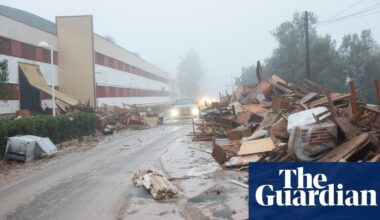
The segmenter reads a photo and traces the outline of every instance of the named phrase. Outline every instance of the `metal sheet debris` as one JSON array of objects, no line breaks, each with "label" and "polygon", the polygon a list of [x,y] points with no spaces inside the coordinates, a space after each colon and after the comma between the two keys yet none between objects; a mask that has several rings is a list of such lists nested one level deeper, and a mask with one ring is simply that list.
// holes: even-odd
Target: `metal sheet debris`
[{"label": "metal sheet debris", "polygon": [[24,162],[38,159],[42,157],[54,155],[57,151],[57,147],[53,144],[49,138],[44,138],[36,136],[30,135],[26,135],[24,136],[20,136],[10,137],[7,144],[5,152],[5,160],[14,160]]}]

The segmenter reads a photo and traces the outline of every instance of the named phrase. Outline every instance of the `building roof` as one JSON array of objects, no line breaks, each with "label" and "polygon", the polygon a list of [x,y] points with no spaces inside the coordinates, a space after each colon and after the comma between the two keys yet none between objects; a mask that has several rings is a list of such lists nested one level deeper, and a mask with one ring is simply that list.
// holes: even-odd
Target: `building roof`
[{"label": "building roof", "polygon": [[0,5],[0,15],[11,18],[12,19],[28,25],[42,30],[50,33],[55,34],[56,32],[56,28],[55,23],[43,18],[28,12],[18,9],[2,5]]},{"label": "building roof", "polygon": [[[56,26],[55,22],[53,22],[41,17],[26,11],[6,6],[2,5],[0,5],[0,15],[4,16],[17,21],[36,28],[52,34],[56,35]],[[113,44],[136,57],[146,63],[147,63],[164,72],[169,79],[169,74],[165,71],[158,67],[146,61],[142,58],[136,54],[127,50],[116,43],[111,41],[103,36],[93,33],[102,38],[106,40],[110,43]]]}]

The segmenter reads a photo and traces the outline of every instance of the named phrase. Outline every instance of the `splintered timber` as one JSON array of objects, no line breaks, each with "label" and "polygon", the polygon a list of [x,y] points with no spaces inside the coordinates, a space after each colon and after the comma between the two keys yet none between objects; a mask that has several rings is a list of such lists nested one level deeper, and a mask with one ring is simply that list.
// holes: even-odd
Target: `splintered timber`
[{"label": "splintered timber", "polygon": [[[368,189],[364,190],[345,190],[343,184],[339,183],[337,184],[329,183],[326,175],[320,173],[320,174],[313,175],[309,173],[304,173],[304,167],[298,167],[297,169],[279,170],[279,176],[284,176],[283,188],[278,190],[274,189],[274,185],[266,184],[260,186],[256,189],[255,196],[257,203],[262,206],[377,206],[377,198],[376,191]],[[298,179],[295,185],[294,183],[294,179]],[[294,178],[292,180],[292,174]]]}]

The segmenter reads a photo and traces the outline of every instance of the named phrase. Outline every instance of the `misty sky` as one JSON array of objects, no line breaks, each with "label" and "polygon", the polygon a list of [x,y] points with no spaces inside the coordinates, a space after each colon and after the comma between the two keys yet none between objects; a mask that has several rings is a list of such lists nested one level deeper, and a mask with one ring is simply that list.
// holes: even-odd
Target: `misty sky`
[{"label": "misty sky", "polygon": [[[186,0],[109,0],[105,1],[95,0],[1,0],[0,4],[2,4],[31,12],[54,22],[55,16],[66,15],[79,15],[90,14],[94,16],[94,29],[97,34],[112,36],[119,45],[131,51],[136,52],[147,61],[157,65],[166,70],[174,77],[179,60],[179,56],[193,48],[199,55],[202,62],[204,71],[203,84],[203,91],[208,91],[210,95],[216,95],[218,91],[225,90],[230,82],[230,75],[236,76],[240,75],[241,67],[255,64],[257,60],[262,60],[271,55],[273,49],[278,45],[270,33],[283,21],[291,19],[295,11],[311,11],[318,15],[319,20],[324,20],[354,4],[357,4],[337,17],[354,13],[380,2],[375,0],[260,0]],[[376,40],[380,42],[380,11],[376,10],[374,15],[339,22],[328,25],[317,27],[319,34],[329,34],[339,42],[343,35],[349,33],[359,32],[363,29],[371,29]]]}]

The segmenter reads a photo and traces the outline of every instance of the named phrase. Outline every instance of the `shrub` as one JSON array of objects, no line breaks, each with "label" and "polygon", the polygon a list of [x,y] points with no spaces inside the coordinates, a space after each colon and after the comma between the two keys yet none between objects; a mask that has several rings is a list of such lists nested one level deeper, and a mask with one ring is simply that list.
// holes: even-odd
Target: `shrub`
[{"label": "shrub", "polygon": [[74,115],[70,118],[69,116],[63,115],[58,116],[54,117],[48,116],[41,116],[22,119],[13,120],[7,119],[0,119],[0,159],[4,153],[8,137],[19,135],[34,135],[44,137],[49,137],[54,143],[58,143],[64,141],[74,138],[78,138],[82,136],[94,134],[98,119],[94,114],[90,113],[85,113],[81,112]]}]

